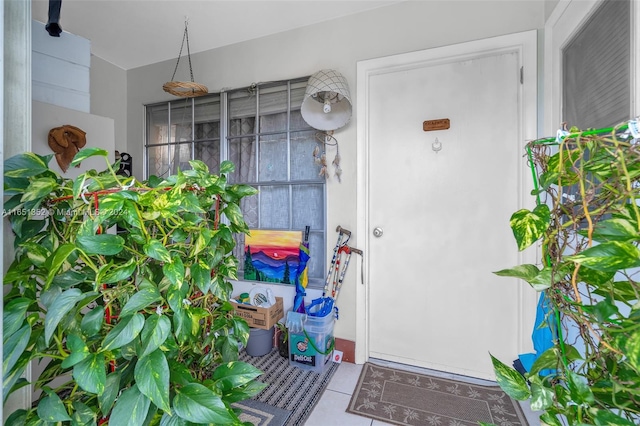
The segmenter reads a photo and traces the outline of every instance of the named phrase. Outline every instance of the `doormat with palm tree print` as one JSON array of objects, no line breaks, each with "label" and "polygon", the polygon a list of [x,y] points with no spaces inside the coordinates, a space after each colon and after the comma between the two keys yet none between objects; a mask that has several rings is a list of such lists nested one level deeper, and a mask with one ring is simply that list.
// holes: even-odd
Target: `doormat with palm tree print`
[{"label": "doormat with palm tree print", "polygon": [[476,426],[481,422],[503,426],[529,425],[517,401],[513,400],[497,386],[485,386],[395,369],[367,363],[364,366],[348,408],[347,412],[398,425],[455,426]]}]

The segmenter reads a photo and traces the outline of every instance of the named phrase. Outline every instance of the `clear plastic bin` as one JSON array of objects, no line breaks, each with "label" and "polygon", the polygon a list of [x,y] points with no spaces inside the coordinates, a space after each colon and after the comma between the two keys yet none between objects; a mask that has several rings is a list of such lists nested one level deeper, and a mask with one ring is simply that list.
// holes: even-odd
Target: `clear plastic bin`
[{"label": "clear plastic bin", "polygon": [[324,317],[316,317],[294,312],[288,312],[288,322],[292,319],[303,324],[303,330],[289,330],[289,364],[304,370],[310,370],[321,374],[327,367],[332,356],[334,344],[333,330],[335,317],[332,313]]}]

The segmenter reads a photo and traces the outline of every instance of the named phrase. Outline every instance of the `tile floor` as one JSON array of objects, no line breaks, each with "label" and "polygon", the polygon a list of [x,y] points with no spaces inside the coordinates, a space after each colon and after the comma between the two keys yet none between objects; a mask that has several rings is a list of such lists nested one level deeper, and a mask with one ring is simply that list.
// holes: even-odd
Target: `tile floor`
[{"label": "tile floor", "polygon": [[[342,363],[333,376],[327,388],[308,419],[303,426],[325,426],[329,425],[352,426],[380,426],[390,424],[384,422],[348,413],[346,411],[363,366],[350,363]],[[431,371],[412,367],[395,365],[383,361],[371,360],[372,363],[391,366],[448,377],[459,378],[449,374]],[[530,410],[528,402],[521,405],[531,426],[539,426],[540,422],[537,415]]]}]

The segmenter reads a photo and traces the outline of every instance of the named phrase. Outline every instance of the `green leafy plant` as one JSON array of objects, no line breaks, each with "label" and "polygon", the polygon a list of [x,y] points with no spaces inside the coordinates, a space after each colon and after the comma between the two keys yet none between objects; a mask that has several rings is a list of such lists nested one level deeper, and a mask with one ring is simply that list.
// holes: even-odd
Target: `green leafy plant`
[{"label": "green leafy plant", "polygon": [[278,322],[274,325],[278,328],[277,338],[279,354],[284,358],[288,358],[289,354],[288,344],[288,340],[289,336],[288,329],[284,323]]},{"label": "green leafy plant", "polygon": [[5,214],[15,235],[15,258],[4,277],[3,360],[4,398],[29,383],[21,376],[32,361],[35,366],[31,384],[40,395],[30,409],[20,409],[10,415],[6,425],[42,425],[60,422],[75,425],[141,425],[242,424],[232,403],[256,395],[265,385],[254,380],[262,373],[248,363],[238,362],[238,343],[247,344],[250,328],[242,318],[236,317],[229,301],[232,286],[228,279],[236,279],[238,261],[231,253],[234,246],[233,233],[249,231],[238,206],[241,199],[257,192],[252,187],[228,184],[225,175],[234,169],[230,162],[222,162],[219,176],[211,174],[204,163],[192,160],[190,169],[164,179],[155,178],[144,184],[116,175],[105,150],[93,148],[80,151],[71,164],[76,165],[91,156],[103,156],[108,167],[105,172],[88,171],[73,180],[60,177],[47,167],[51,158],[26,152],[5,161]]},{"label": "green leafy plant", "polygon": [[544,266],[523,265],[497,272],[498,275],[522,278],[538,291],[545,291],[551,310],[547,323],[552,325],[556,338],[553,346],[539,356],[525,377],[492,356],[493,363],[498,382],[506,393],[517,400],[530,400],[532,410],[542,412],[540,418],[547,425],[632,425],[640,423],[640,285],[637,280],[640,252],[638,246],[640,242],[640,147],[624,133],[624,124],[607,130],[581,132],[576,129],[559,143],[548,141],[534,141],[528,145],[529,160],[535,166],[537,206],[533,211],[521,210],[512,215],[511,224],[518,246],[522,250],[538,241],[542,242]]}]

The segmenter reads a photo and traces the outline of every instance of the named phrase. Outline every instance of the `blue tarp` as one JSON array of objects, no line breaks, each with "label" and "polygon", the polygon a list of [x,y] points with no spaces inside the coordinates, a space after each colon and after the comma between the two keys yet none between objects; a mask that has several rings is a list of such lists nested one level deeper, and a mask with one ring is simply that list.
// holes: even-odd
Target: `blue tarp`
[{"label": "blue tarp", "polygon": [[553,322],[553,316],[548,304],[548,300],[546,296],[546,292],[541,292],[537,307],[536,318],[532,335],[532,339],[535,353],[519,354],[520,361],[527,372],[531,370],[532,365],[539,356],[548,349],[554,346],[555,325]]}]

